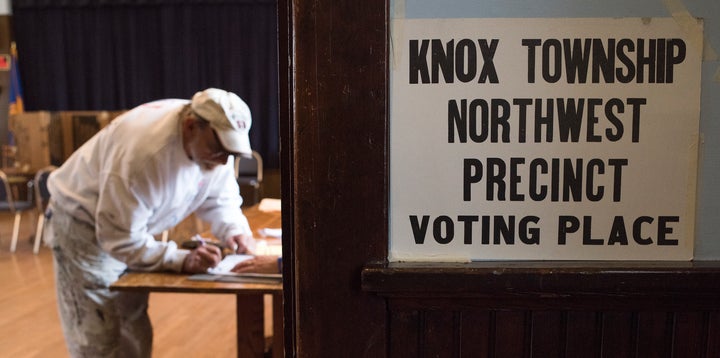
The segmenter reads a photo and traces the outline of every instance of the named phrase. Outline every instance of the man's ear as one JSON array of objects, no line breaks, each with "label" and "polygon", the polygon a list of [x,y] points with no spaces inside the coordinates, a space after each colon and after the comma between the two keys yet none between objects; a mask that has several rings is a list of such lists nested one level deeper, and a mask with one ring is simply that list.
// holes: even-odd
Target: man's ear
[{"label": "man's ear", "polygon": [[191,116],[187,116],[183,119],[182,124],[183,130],[186,131],[191,132],[197,128],[197,123],[193,117]]},{"label": "man's ear", "polygon": [[196,135],[195,132],[197,131],[198,125],[194,118],[190,116],[186,116],[182,119],[181,126],[181,133],[184,145],[185,145]]}]

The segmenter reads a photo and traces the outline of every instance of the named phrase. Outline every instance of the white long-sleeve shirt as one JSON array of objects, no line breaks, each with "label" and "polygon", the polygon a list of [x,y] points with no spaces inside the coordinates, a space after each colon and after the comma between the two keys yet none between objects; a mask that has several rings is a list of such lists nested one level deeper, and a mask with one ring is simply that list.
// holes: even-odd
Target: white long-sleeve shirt
[{"label": "white long-sleeve shirt", "polygon": [[180,271],[185,257],[190,251],[178,249],[174,242],[163,243],[155,240],[153,236],[173,227],[194,211],[202,220],[210,222],[213,235],[223,240],[238,234],[251,234],[248,223],[240,208],[242,201],[234,175],[233,160],[212,170],[205,170],[189,159],[183,148],[179,113],[188,100],[168,99],[142,105],[119,116],[73,153],[63,165],[52,173],[48,181],[48,186],[54,206],[60,208],[79,220],[95,227],[97,240],[102,249],[131,268],[148,271],[167,270]]}]

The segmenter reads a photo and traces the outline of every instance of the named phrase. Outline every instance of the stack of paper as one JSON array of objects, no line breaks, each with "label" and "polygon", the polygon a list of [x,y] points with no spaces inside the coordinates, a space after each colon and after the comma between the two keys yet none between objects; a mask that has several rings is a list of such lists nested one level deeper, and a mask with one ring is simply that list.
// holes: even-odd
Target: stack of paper
[{"label": "stack of paper", "polygon": [[263,198],[260,203],[258,207],[260,211],[265,212],[272,212],[281,211],[281,200],[279,199]]},{"label": "stack of paper", "polygon": [[282,274],[241,273],[237,273],[230,271],[236,264],[254,257],[250,255],[232,254],[234,255],[227,255],[216,267],[208,269],[208,274],[196,274],[189,277],[190,280],[208,281],[233,282],[260,283],[282,283]]},{"label": "stack of paper", "polygon": [[282,229],[280,228],[262,228],[258,230],[259,234],[264,237],[273,237],[278,238],[282,237]]},{"label": "stack of paper", "polygon": [[236,265],[241,262],[249,259],[253,257],[252,255],[234,254],[226,255],[216,267],[208,269],[208,273],[221,275],[226,274],[237,274],[230,270]]}]

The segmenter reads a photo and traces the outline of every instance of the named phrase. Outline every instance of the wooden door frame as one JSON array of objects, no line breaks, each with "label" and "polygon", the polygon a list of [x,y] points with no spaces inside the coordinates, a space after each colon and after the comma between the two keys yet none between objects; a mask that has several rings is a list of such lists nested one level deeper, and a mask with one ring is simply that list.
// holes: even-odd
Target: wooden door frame
[{"label": "wooden door frame", "polygon": [[280,87],[280,145],[282,188],[285,326],[285,356],[305,357],[369,356],[381,357],[386,355],[387,317],[384,298],[362,292],[360,281],[362,268],[369,262],[383,262],[387,259],[388,227],[387,39],[387,2],[383,0],[355,1],[319,0],[278,0]]}]

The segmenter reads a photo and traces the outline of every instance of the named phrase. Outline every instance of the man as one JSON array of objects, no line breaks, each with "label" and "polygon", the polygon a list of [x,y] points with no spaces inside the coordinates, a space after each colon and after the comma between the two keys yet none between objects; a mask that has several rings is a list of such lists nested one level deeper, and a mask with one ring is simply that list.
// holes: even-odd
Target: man
[{"label": "man", "polygon": [[146,271],[204,272],[221,260],[221,251],[213,245],[202,245],[192,251],[180,249],[171,241],[164,243],[155,240],[154,236],[174,226],[193,212],[211,224],[212,234],[238,253],[253,253],[254,243],[248,223],[241,211],[241,199],[230,156],[251,154],[248,132],[251,125],[251,114],[247,105],[234,93],[211,88],[194,94],[192,100],[168,99],[144,104],[119,116],[76,151],[47,181],[52,200],[47,214],[49,218],[46,237],[54,256],[59,312],[68,349],[73,357],[150,357],[152,347],[152,329],[147,312],[148,294],[109,291],[108,287],[127,269]]}]

